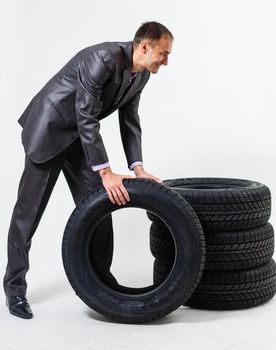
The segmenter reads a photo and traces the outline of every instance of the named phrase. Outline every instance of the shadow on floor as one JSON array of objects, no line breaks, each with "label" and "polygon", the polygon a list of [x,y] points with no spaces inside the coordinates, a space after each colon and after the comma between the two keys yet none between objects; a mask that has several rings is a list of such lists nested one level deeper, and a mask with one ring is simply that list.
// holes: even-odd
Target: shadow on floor
[{"label": "shadow on floor", "polygon": [[[248,312],[248,310],[219,311],[205,310],[197,310],[186,307],[180,307],[180,308],[169,314],[157,320],[139,325],[144,326],[156,326],[172,324],[181,323],[203,323],[211,321],[228,319],[229,318],[237,317],[244,312]],[[88,310],[86,314],[88,317],[101,322],[110,323],[118,323],[92,310]]]}]

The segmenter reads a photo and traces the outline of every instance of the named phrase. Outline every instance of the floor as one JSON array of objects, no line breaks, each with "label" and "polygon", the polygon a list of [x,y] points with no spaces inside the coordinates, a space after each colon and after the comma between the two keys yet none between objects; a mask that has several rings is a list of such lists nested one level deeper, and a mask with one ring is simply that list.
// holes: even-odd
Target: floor
[{"label": "floor", "polygon": [[0,305],[0,350],[34,349],[44,350],[53,349],[57,350],[94,349],[108,350],[139,349],[178,349],[182,347],[188,349],[219,349],[226,349],[274,350],[276,343],[275,323],[276,319],[276,297],[265,304],[251,309],[222,312],[197,310],[181,307],[169,315],[157,321],[148,324],[140,325],[117,324],[112,322],[88,308],[74,293],[63,274],[49,277],[49,281],[37,281],[28,295],[35,317],[31,320],[25,320],[9,315],[5,305]]}]

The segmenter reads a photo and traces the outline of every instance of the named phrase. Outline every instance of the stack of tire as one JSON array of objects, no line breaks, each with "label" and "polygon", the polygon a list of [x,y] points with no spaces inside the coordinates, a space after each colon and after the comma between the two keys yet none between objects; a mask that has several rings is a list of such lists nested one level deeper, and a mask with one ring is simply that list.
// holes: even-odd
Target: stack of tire
[{"label": "stack of tire", "polygon": [[[271,196],[269,188],[258,182],[238,179],[218,178],[188,178],[163,181],[166,185],[180,194],[191,206],[199,218],[204,232],[206,243],[206,261],[204,271],[200,282],[195,291],[185,305],[194,308],[217,310],[241,309],[260,305],[273,297],[276,291],[276,264],[272,258],[274,251],[274,233],[272,225],[268,222],[271,212]],[[148,211],[148,216],[152,222],[150,230],[150,249],[155,258],[154,265],[154,283],[159,284],[166,280],[174,263],[175,251],[175,244],[169,229],[156,215]]]}]

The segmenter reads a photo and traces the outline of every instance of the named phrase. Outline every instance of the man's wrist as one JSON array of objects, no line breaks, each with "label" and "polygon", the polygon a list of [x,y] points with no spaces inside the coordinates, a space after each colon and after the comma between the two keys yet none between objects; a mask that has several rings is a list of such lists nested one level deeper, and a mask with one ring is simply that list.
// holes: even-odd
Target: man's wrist
[{"label": "man's wrist", "polygon": [[112,173],[112,171],[110,167],[107,167],[99,170],[99,174],[102,178],[111,173]]},{"label": "man's wrist", "polygon": [[133,171],[134,167],[136,167],[138,165],[143,165],[142,161],[135,161],[129,165],[129,169]]},{"label": "man's wrist", "polygon": [[133,169],[134,172],[136,176],[139,176],[140,173],[144,171],[143,166],[144,165],[136,165]]}]

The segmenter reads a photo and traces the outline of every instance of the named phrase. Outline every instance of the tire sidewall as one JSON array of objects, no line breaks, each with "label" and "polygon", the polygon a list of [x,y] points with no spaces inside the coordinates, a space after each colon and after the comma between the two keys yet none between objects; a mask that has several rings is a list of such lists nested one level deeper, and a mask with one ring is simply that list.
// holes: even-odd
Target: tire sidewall
[{"label": "tire sidewall", "polygon": [[184,303],[194,291],[200,279],[202,273],[205,253],[202,229],[198,219],[189,205],[180,195],[162,185],[154,186],[158,190],[154,190],[149,186],[138,186],[128,180],[125,184],[132,201],[122,208],[135,207],[144,209],[154,213],[165,223],[170,230],[174,240],[176,251],[174,263],[171,271],[167,278],[158,286],[154,286],[151,291],[141,294],[132,294],[121,293],[106,285],[96,273],[88,258],[87,247],[92,237],[91,229],[96,227],[101,220],[107,215],[123,207],[111,204],[106,192],[102,189],[91,195],[82,203],[81,207],[77,207],[67,225],[63,245],[63,258],[68,279],[79,297],[89,306],[98,312],[114,317],[129,319],[138,321],[151,315],[156,315],[170,309],[174,309]]}]

